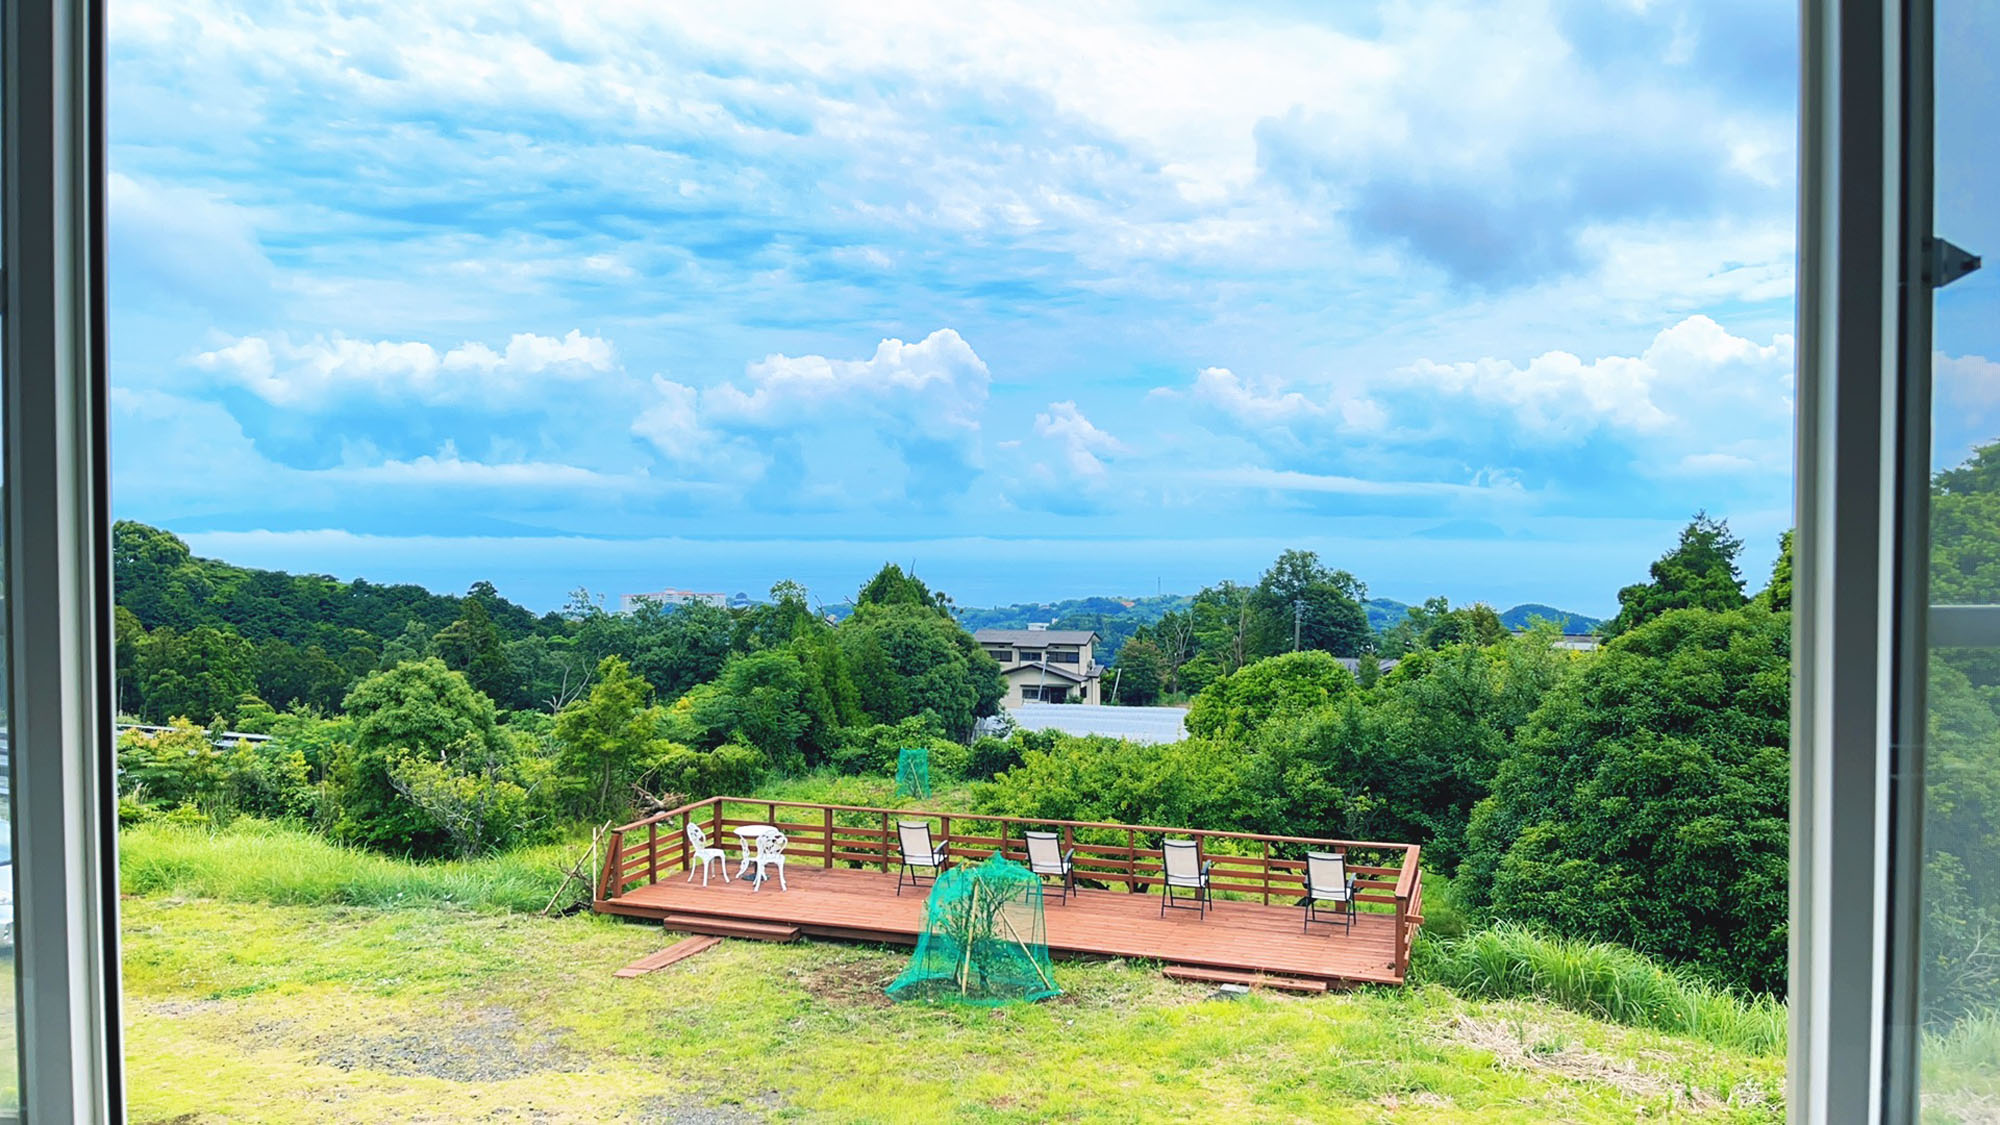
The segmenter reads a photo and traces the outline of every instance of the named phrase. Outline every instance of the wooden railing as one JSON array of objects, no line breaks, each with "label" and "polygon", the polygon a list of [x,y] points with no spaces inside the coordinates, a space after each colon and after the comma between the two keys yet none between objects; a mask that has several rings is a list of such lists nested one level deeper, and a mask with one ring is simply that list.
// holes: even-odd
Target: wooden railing
[{"label": "wooden railing", "polygon": [[787,834],[789,862],[890,870],[899,862],[895,820],[928,820],[934,827],[934,838],[948,842],[957,861],[972,861],[996,851],[1025,863],[1025,831],[1058,831],[1065,851],[1075,850],[1075,873],[1081,881],[1139,892],[1161,885],[1164,873],[1160,839],[1194,839],[1203,860],[1213,863],[1210,887],[1221,896],[1296,903],[1303,894],[1306,850],[1342,853],[1357,884],[1357,901],[1369,912],[1395,914],[1395,971],[1407,972],[1411,946],[1423,919],[1420,850],[1418,845],[1167,827],[726,797],[704,799],[614,829],[597,889],[599,901],[616,898],[633,886],[658,882],[663,876],[690,871],[691,857],[685,826],[689,821],[703,826],[712,845],[736,854],[733,828],[766,823]]}]

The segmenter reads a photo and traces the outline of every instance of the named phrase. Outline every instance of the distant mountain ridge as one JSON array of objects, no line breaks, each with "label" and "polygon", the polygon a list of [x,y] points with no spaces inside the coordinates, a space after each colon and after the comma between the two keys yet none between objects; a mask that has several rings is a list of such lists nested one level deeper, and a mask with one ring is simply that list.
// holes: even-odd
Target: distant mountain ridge
[{"label": "distant mountain ridge", "polygon": [[[1107,664],[1114,660],[1119,647],[1138,627],[1156,622],[1167,613],[1186,610],[1193,600],[1190,595],[1173,594],[1130,598],[1096,596],[1039,603],[1020,603],[997,607],[960,607],[955,612],[960,623],[970,631],[989,628],[1024,628],[1033,623],[1048,623],[1053,629],[1091,629],[1100,635],[1097,658]],[[1499,613],[1501,622],[1511,630],[1525,629],[1537,618],[1553,621],[1565,634],[1594,632],[1603,620],[1537,603],[1526,603]],[[1410,605],[1389,599],[1373,598],[1363,602],[1371,628],[1379,632],[1391,627],[1408,613]]]},{"label": "distant mountain ridge", "polygon": [[[1511,630],[1526,630],[1537,618],[1553,622],[1566,634],[1592,633],[1603,624],[1603,620],[1538,603],[1525,603],[1500,612],[1498,616],[1504,626]],[[1378,632],[1391,628],[1406,616],[1412,606],[1390,599],[1372,598],[1363,603],[1371,626]]]}]

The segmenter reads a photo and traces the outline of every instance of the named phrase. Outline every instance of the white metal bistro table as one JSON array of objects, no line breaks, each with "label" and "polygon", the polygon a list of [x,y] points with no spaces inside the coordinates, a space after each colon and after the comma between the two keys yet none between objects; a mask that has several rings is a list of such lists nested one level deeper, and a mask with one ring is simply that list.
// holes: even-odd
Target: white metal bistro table
[{"label": "white metal bistro table", "polygon": [[[742,853],[741,864],[737,878],[741,879],[750,873],[753,855],[752,850],[758,838],[765,833],[781,831],[775,826],[767,824],[748,824],[737,827],[733,831],[738,838]],[[762,877],[762,869],[758,868],[758,882]]]}]

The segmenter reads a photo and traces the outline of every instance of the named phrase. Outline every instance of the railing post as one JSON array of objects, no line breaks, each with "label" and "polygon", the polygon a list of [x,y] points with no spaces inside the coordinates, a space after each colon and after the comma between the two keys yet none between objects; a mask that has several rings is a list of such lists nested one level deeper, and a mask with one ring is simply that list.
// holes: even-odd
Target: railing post
[{"label": "railing post", "polygon": [[658,858],[657,854],[658,836],[658,823],[656,819],[648,824],[648,884],[656,884],[658,880]]},{"label": "railing post", "polygon": [[830,870],[833,866],[833,811],[831,806],[823,806],[823,817],[824,867]]},{"label": "railing post", "polygon": [[1265,906],[1270,906],[1270,888],[1271,856],[1270,841],[1267,839],[1262,841],[1262,901]]},{"label": "railing post", "polygon": [[890,814],[884,810],[881,814],[881,835],[878,841],[877,848],[881,858],[882,869],[885,874],[890,871],[889,844]]},{"label": "railing post", "polygon": [[623,832],[615,829],[611,834],[604,868],[601,877],[601,889],[598,897],[603,900],[608,900],[616,896],[620,888],[615,885],[619,868],[622,863],[622,854]]},{"label": "railing post", "polygon": [[1136,870],[1136,830],[1128,826],[1128,893],[1138,893],[1141,889]]},{"label": "railing post", "polygon": [[951,829],[951,817],[947,815],[940,817],[941,823],[940,827],[941,843],[948,843],[952,840]]},{"label": "railing post", "polygon": [[1393,937],[1394,960],[1392,966],[1400,978],[1406,976],[1408,965],[1408,947],[1406,937],[1406,922],[1408,899],[1399,889],[1396,899],[1394,920],[1395,930]]},{"label": "railing post", "polygon": [[712,827],[710,835],[713,846],[722,847],[725,851],[725,866],[727,862],[726,846],[723,842],[722,831],[722,799],[720,795],[712,798],[711,811],[711,821]]}]

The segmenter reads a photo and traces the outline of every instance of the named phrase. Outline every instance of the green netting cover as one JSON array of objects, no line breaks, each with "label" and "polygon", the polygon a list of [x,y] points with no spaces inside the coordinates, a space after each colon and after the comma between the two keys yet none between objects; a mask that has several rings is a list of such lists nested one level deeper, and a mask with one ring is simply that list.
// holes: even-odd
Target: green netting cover
[{"label": "green netting cover", "polygon": [[909,965],[886,990],[896,1000],[926,1000],[984,1006],[1035,1000],[1057,995],[1045,940],[1042,883],[1027,868],[996,854],[980,864],[952,867],[939,876],[926,903],[926,924]]},{"label": "green netting cover", "polygon": [[920,746],[899,749],[896,795],[928,798],[931,794],[929,774],[929,748]]}]

